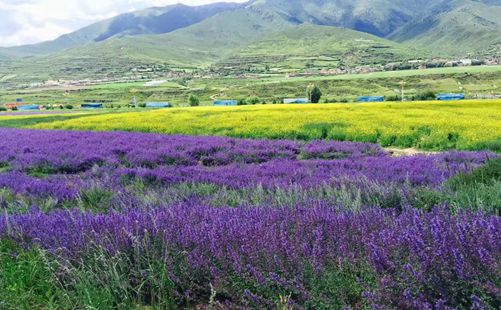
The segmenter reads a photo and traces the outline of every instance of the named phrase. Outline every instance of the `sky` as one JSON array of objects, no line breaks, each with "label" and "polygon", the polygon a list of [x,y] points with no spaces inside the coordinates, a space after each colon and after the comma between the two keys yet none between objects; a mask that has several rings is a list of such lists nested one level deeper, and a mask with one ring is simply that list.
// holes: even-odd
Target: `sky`
[{"label": "sky", "polygon": [[[69,33],[92,23],[123,13],[154,6],[162,6],[181,2],[190,5],[198,5],[223,1],[221,0],[0,0],[0,47],[31,44],[54,39],[63,34]],[[243,2],[243,0],[226,0],[226,2]]]}]

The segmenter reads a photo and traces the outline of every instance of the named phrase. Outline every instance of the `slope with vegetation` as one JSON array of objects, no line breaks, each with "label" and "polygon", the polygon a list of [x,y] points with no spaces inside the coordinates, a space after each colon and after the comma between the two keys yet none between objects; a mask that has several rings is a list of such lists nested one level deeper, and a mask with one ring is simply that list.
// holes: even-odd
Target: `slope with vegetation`
[{"label": "slope with vegetation", "polygon": [[333,68],[371,64],[385,64],[389,62],[437,56],[450,57],[496,57],[499,53],[501,28],[497,17],[501,11],[501,2],[497,0],[456,0],[452,1],[410,0],[389,1],[385,0],[320,0],[316,1],[296,0],[257,0],[242,4],[215,4],[197,7],[178,5],[149,9],[124,15],[92,25],[53,41],[27,46],[0,49],[0,58],[5,62],[0,69],[0,76],[14,72],[18,75],[12,82],[30,82],[50,79],[115,77],[130,76],[137,66],[161,67],[161,73],[173,69],[206,69],[211,67],[219,72],[226,68],[246,69],[276,64],[283,69],[298,70],[312,67]]},{"label": "slope with vegetation", "polygon": [[479,56],[484,54],[501,55],[494,50],[501,48],[501,20],[499,17],[501,14],[501,1],[473,1],[457,0],[440,5],[434,7],[433,14],[427,15],[422,15],[390,35],[390,39],[400,42],[404,42],[413,46],[428,46],[437,55],[449,55],[464,56],[468,54]]},{"label": "slope with vegetation", "polygon": [[259,40],[249,44],[246,48],[219,62],[216,66],[240,69],[253,68],[270,68],[282,71],[312,68],[323,69],[369,65],[376,65],[391,62],[403,61],[419,57],[425,52],[395,43],[369,34],[348,29],[329,26],[322,26],[310,24],[302,24],[297,26],[292,26],[282,31],[269,34]]}]

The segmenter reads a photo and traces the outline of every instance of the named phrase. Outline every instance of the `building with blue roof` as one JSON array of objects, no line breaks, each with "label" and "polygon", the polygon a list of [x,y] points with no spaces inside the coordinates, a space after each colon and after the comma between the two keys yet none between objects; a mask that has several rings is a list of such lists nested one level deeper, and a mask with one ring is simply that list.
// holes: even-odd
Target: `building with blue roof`
[{"label": "building with blue roof", "polygon": [[238,105],[238,101],[236,100],[217,100],[213,102],[214,106],[236,106]]},{"label": "building with blue roof", "polygon": [[361,96],[357,98],[357,102],[384,102],[385,99],[384,96]]},{"label": "building with blue roof", "polygon": [[457,93],[459,94],[438,94],[436,97],[437,100],[445,101],[452,100],[464,100],[465,98],[465,94]]},{"label": "building with blue roof", "polygon": [[309,103],[309,99],[307,98],[287,98],[283,100],[284,104],[307,104]]},{"label": "building with blue roof", "polygon": [[146,105],[147,108],[168,108],[172,107],[172,104],[168,102],[147,102]]}]

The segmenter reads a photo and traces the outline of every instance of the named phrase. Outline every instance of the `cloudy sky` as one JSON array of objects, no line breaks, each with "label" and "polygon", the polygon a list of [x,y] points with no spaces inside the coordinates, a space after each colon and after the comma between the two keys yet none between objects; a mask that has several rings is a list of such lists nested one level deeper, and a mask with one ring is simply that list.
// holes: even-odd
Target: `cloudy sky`
[{"label": "cloudy sky", "polygon": [[[153,6],[161,6],[180,2],[191,5],[205,4],[222,1],[214,0],[0,0],[0,46],[11,46],[34,43],[54,39],[63,34],[71,32],[94,22],[127,12]],[[241,0],[236,0],[232,2],[244,2]]]}]

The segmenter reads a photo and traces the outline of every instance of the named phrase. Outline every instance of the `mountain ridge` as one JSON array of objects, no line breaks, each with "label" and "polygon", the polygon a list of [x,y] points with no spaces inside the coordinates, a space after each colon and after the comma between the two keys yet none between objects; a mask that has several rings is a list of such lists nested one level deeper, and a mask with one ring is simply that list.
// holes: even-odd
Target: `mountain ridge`
[{"label": "mountain ridge", "polygon": [[[244,3],[228,3],[222,2],[201,6],[174,5],[152,8],[125,14],[94,24],[50,42],[5,49],[0,49],[0,58],[5,76],[8,71],[22,71],[26,76],[50,78],[99,75],[107,76],[134,69],[143,65],[206,69],[216,66],[231,67],[260,66],[256,62],[268,63],[273,66],[275,59],[280,67],[291,69],[305,69],[320,56],[319,66],[351,66],[402,61],[418,58],[475,56],[490,53],[496,55],[501,52],[501,21],[496,20],[501,13],[501,0],[351,0],[255,0]],[[355,36],[368,37],[375,45],[354,41]],[[293,31],[299,31],[301,36],[294,39]],[[337,61],[344,57],[349,61]]]},{"label": "mountain ridge", "polygon": [[0,47],[0,53],[11,57],[17,54],[21,56],[32,56],[45,55],[67,49],[93,43],[101,42],[112,38],[128,36],[152,34],[161,34],[170,32],[193,25],[219,13],[225,11],[233,10],[242,6],[240,3],[222,2],[218,2],[210,4],[197,6],[191,6],[183,4],[175,4],[162,7],[153,7],[129,13],[124,13],[116,16],[84,27],[68,34],[61,35],[54,40],[28,45],[3,48]]}]

